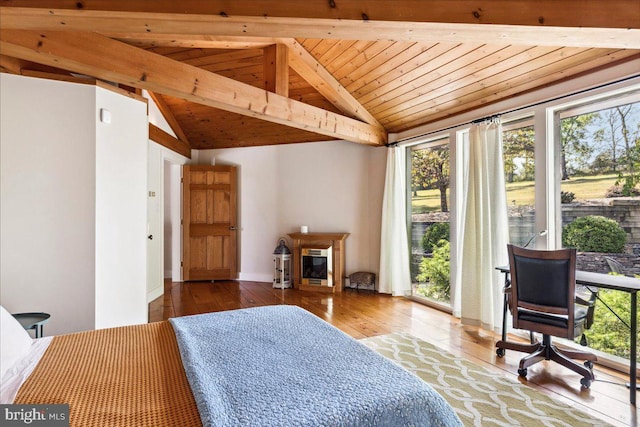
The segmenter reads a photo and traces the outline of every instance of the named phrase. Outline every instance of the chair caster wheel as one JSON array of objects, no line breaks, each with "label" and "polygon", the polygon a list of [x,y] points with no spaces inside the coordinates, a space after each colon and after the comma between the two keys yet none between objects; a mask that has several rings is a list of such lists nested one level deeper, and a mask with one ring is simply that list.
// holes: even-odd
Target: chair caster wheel
[{"label": "chair caster wheel", "polygon": [[505,349],[501,348],[498,348],[496,351],[496,355],[500,358],[504,357],[505,353]]},{"label": "chair caster wheel", "polygon": [[526,368],[524,369],[518,369],[518,373],[520,377],[525,378],[526,378],[527,374],[527,370]]},{"label": "chair caster wheel", "polygon": [[580,381],[581,384],[583,388],[588,389],[589,389],[591,384],[591,380],[586,378],[582,378]]},{"label": "chair caster wheel", "polygon": [[586,361],[585,360],[584,365],[587,369],[592,370],[593,368],[593,362],[591,361]]}]

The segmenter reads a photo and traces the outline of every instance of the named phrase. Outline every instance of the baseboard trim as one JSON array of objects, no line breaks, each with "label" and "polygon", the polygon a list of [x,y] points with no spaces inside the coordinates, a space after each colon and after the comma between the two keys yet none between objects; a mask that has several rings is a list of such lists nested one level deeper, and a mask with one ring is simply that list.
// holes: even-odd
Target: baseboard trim
[{"label": "baseboard trim", "polygon": [[164,291],[163,287],[159,287],[154,289],[147,293],[147,303],[149,303],[154,300],[163,295]]},{"label": "baseboard trim", "polygon": [[249,281],[262,282],[273,282],[273,276],[268,274],[252,273],[240,273],[239,276],[239,280]]}]

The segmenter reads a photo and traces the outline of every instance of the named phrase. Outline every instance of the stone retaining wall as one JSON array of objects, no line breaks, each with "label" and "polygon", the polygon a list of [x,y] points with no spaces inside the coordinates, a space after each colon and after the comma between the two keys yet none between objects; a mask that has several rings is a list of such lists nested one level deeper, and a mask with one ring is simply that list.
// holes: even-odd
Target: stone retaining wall
[{"label": "stone retaining wall", "polygon": [[577,269],[593,272],[604,273],[608,273],[612,271],[605,258],[608,257],[615,260],[621,264],[624,270],[624,274],[629,276],[640,275],[640,257],[635,254],[611,254],[587,252],[579,252],[576,259]]},{"label": "stone retaining wall", "polygon": [[[621,264],[628,275],[640,274],[640,198],[630,198],[600,199],[562,205],[562,218],[563,226],[573,221],[577,218],[589,215],[598,215],[616,220],[627,233],[627,243],[625,253],[619,254],[610,254],[583,252],[578,253],[577,268],[581,270],[606,273],[611,271],[605,257],[613,258]],[[432,223],[449,221],[449,212],[435,212],[431,213],[414,215],[411,230],[411,242],[414,249],[412,256],[412,273],[416,274],[421,256],[421,240],[425,230]],[[534,233],[534,213],[532,209],[527,207],[509,207],[511,240],[517,244],[524,244]]]}]

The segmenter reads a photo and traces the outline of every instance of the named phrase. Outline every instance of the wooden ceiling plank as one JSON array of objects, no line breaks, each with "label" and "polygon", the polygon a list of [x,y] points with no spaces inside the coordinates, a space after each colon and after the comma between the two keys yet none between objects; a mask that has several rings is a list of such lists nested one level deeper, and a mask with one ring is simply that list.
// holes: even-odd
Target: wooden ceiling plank
[{"label": "wooden ceiling plank", "polygon": [[318,45],[323,41],[323,39],[303,38],[298,38],[297,41],[307,49],[310,53],[313,52],[314,48]]},{"label": "wooden ceiling plank", "polygon": [[264,89],[285,97],[289,97],[289,50],[287,46],[281,43],[277,43],[264,49]]},{"label": "wooden ceiling plank", "polygon": [[[438,52],[442,50],[442,44],[427,44],[417,43],[410,46],[405,50],[392,58],[372,68],[371,72],[365,75],[356,82],[349,85],[347,89],[360,99],[362,94],[361,89],[366,86],[375,85],[379,85],[392,75],[397,74],[401,75],[415,68],[417,64],[424,65],[425,58],[432,58],[438,55]],[[372,61],[376,61],[379,57],[375,57]],[[451,45],[447,45],[451,49]]]},{"label": "wooden ceiling plank", "polygon": [[190,159],[191,159],[191,148],[188,144],[181,140],[177,139],[168,133],[153,124],[149,123],[149,139],[169,149]]},{"label": "wooden ceiling plank", "polygon": [[[481,90],[466,96],[461,100],[465,103],[460,103],[460,99],[450,99],[446,102],[438,105],[433,109],[427,120],[422,116],[412,121],[402,121],[397,127],[389,123],[389,126],[395,128],[394,133],[409,129],[453,115],[460,114],[501,100],[503,92],[508,96],[518,95],[540,87],[540,80],[528,81],[521,85],[508,88],[503,91],[499,86],[486,88],[490,91]],[[593,61],[584,63],[555,73],[549,77],[547,85],[557,84],[579,75],[588,74],[597,70],[621,63],[632,61],[640,62],[640,54],[627,50],[620,50],[611,54],[597,58]]]},{"label": "wooden ceiling plank", "polygon": [[426,120],[424,116],[417,111],[413,114],[409,111],[405,111],[396,116],[396,121],[389,121],[388,126],[393,127],[395,132],[406,129],[447,116],[489,104],[511,96],[523,93],[533,89],[550,85],[579,74],[587,73],[591,70],[621,62],[640,58],[637,52],[625,50],[613,50],[606,54],[585,51],[561,60],[566,65],[560,68],[551,64],[514,77],[506,82],[496,82],[496,84],[486,85],[479,83],[456,97],[451,96],[433,100],[426,104],[421,105],[420,109],[431,112]]},{"label": "wooden ceiling plank", "polygon": [[326,69],[331,72],[331,70],[335,68],[332,63],[335,59],[339,59],[343,52],[348,52],[351,48],[356,42],[355,40],[333,40],[333,45],[328,49],[319,57],[313,55],[319,63],[323,64]]},{"label": "wooden ceiling plank", "polygon": [[148,91],[149,95],[152,99],[167,122],[169,126],[173,131],[177,137],[178,140],[185,144],[190,148],[190,144],[188,139],[182,129],[182,128],[176,119],[172,111],[167,104],[164,99],[161,95],[151,91]]},{"label": "wooden ceiling plank", "polygon": [[[640,10],[637,6],[637,0],[581,1],[578,9],[573,0],[542,0],[529,2],[530,7],[537,3],[535,20],[529,24],[519,18],[523,13],[513,13],[514,6],[507,8],[502,0],[483,0],[483,2],[503,3],[499,9],[506,11],[504,19],[486,21],[473,18],[461,23],[454,18],[459,7],[451,8],[443,22],[435,18],[421,21],[420,12],[432,7],[418,6],[409,14],[392,19],[397,6],[385,7],[386,12],[379,15],[385,20],[378,20],[367,13],[368,19],[341,19],[316,18],[311,10],[294,6],[290,8],[307,10],[307,16],[297,11],[282,15],[265,12],[259,16],[250,16],[251,7],[236,14],[218,12],[211,14],[157,13],[163,7],[151,1],[152,12],[114,11],[114,8],[123,9],[122,2],[108,2],[104,10],[75,9],[75,3],[68,9],[16,7],[3,6],[0,11],[0,26],[5,29],[94,31],[107,34],[111,37],[146,33],[246,37],[315,38],[357,40],[389,40],[415,42],[476,42],[480,39],[489,44],[532,45],[623,48],[640,48]],[[555,16],[558,10],[565,10],[567,16],[549,21],[540,10],[546,10]],[[596,18],[587,15],[589,9],[607,10]],[[5,4],[34,6],[17,0],[6,0]],[[476,2],[472,10],[479,15],[483,13]],[[53,5],[64,6],[65,2],[51,1]],[[271,2],[267,10],[280,2]],[[33,1],[35,5],[48,3]],[[614,13],[619,7],[622,13]],[[290,17],[292,13],[301,16]],[[468,12],[470,18],[474,13]]]},{"label": "wooden ceiling plank", "polygon": [[184,55],[177,56],[169,55],[165,55],[169,58],[197,67],[203,67],[209,65],[219,65],[219,69],[222,70],[235,67],[243,63],[262,63],[263,55],[263,49],[244,49],[242,50],[230,51],[208,55],[207,54],[195,55],[191,58],[185,58]]},{"label": "wooden ceiling plank", "polygon": [[[455,98],[460,98],[468,93],[472,93],[498,82],[502,82],[504,86],[509,87],[509,82],[519,79],[532,80],[537,76],[549,74],[551,70],[559,69],[557,63],[562,61],[566,64],[571,64],[575,61],[582,61],[585,57],[590,58],[595,54],[591,51],[578,48],[564,48],[551,51],[537,57],[536,67],[532,67],[529,63],[530,59],[525,55],[526,59],[499,72],[493,73],[485,79],[470,78],[465,81],[456,82]],[[447,76],[442,76],[437,88],[431,85],[425,85],[416,97],[412,97],[411,107],[390,108],[380,111],[380,117],[393,121],[402,121],[415,114],[420,114],[419,111],[425,111],[426,106],[438,105],[444,97],[451,97],[451,90],[447,86]]]},{"label": "wooden ceiling plank", "polygon": [[367,23],[383,20],[391,22],[404,22],[408,20],[419,23],[501,24],[540,27],[548,26],[567,27],[640,28],[640,11],[636,0],[581,0],[578,7],[573,0],[510,0],[507,8],[503,0],[457,0],[453,8],[450,0],[394,0],[392,8],[387,0],[340,0],[337,4],[323,0],[280,0],[276,2],[269,0],[236,0],[232,2],[220,0],[203,1],[195,0],[183,0],[179,2],[138,0],[117,1],[101,0],[86,0],[81,3],[74,0],[5,0],[4,4],[16,7],[29,7],[77,10],[88,12],[103,10],[130,12],[213,15],[228,19],[238,16],[249,16],[267,21],[270,17],[307,18],[328,20],[334,23],[341,21],[359,21]]},{"label": "wooden ceiling plank", "polygon": [[323,39],[314,47],[313,51],[309,50],[308,51],[317,61],[338,42],[338,40],[332,39]]},{"label": "wooden ceiling plank", "polygon": [[0,48],[4,54],[32,61],[65,68],[73,71],[151,91],[178,97],[233,112],[353,142],[374,145],[386,144],[386,133],[380,128],[268,92],[168,58],[145,51],[94,33],[84,32],[71,32],[6,30],[2,28],[0,32]]},{"label": "wooden ceiling plank", "polygon": [[398,43],[390,41],[373,41],[355,56],[344,63],[341,67],[334,70],[332,72],[336,77],[337,80],[347,88],[356,80],[357,75],[361,75],[362,71],[359,70],[366,65],[369,61],[375,60],[376,57],[388,49],[397,49],[399,45]]},{"label": "wooden ceiling plank", "polygon": [[425,76],[436,68],[438,63],[442,63],[442,59],[437,59],[444,55],[452,56],[457,55],[456,50],[467,49],[476,49],[479,47],[476,43],[465,48],[447,43],[439,43],[430,49],[411,59],[410,63],[406,64],[401,67],[388,68],[383,65],[384,69],[382,74],[373,79],[367,78],[365,83],[348,87],[363,104],[370,102],[377,97],[390,91],[396,89],[402,85]]},{"label": "wooden ceiling plank", "polygon": [[416,79],[411,86],[414,90],[409,90],[403,85],[397,84],[398,88],[385,94],[376,90],[375,95],[380,98],[391,98],[385,104],[377,103],[377,97],[370,98],[377,106],[369,106],[381,117],[388,117],[388,112],[397,113],[400,106],[406,102],[416,104],[430,98],[434,98],[450,92],[454,87],[457,94],[461,93],[467,85],[475,83],[500,72],[510,70],[517,66],[528,63],[532,58],[538,58],[558,49],[545,47],[531,48],[523,51],[521,47],[510,46],[488,55],[480,49],[472,52],[454,64],[457,68],[446,66],[441,68],[422,79]]},{"label": "wooden ceiling plank", "polygon": [[[347,51],[339,52],[335,57],[331,59],[329,63],[325,64],[325,68],[330,72],[335,75],[338,70],[339,70],[347,64],[355,59],[358,55],[362,55],[373,43],[378,43],[380,42],[366,41],[357,40]],[[307,46],[308,45],[302,44],[306,49],[311,52]]]},{"label": "wooden ceiling plank", "polygon": [[210,66],[202,67],[201,68],[208,71],[213,72],[221,76],[232,79],[239,82],[250,85],[257,88],[264,89],[264,68],[262,64],[257,64],[249,67],[243,67],[229,70],[209,69]]},{"label": "wooden ceiling plank", "polygon": [[360,59],[364,61],[350,62],[344,67],[336,71],[336,77],[341,84],[351,92],[353,85],[359,85],[358,81],[368,74],[375,71],[376,67],[387,62],[392,58],[402,53],[407,47],[407,43],[392,42],[389,44],[383,43],[377,49],[372,45],[372,49],[368,49]]},{"label": "wooden ceiling plank", "polygon": [[457,61],[474,52],[483,48],[483,45],[473,44],[461,44],[438,56],[428,62],[427,66],[418,68],[414,72],[410,72],[399,80],[403,85],[395,85],[394,89],[388,91],[380,90],[363,97],[363,99],[368,99],[365,103],[371,111],[384,109],[387,105],[392,106],[398,105],[404,94],[412,98],[425,93],[425,90],[420,91],[427,83],[438,79],[459,68]]},{"label": "wooden ceiling plank", "polygon": [[369,113],[318,61],[299,43],[295,40],[291,39],[282,39],[281,42],[287,45],[290,51],[289,60],[290,65],[295,71],[321,94],[344,113],[360,119],[374,127],[383,130],[383,128],[374,116]]}]

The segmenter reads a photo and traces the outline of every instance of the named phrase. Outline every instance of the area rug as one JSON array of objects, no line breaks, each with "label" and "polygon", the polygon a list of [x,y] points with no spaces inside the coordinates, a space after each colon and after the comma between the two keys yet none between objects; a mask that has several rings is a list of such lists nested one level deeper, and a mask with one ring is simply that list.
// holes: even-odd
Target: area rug
[{"label": "area rug", "polygon": [[457,357],[413,336],[402,332],[359,340],[364,344],[412,372],[430,384],[451,404],[462,421],[467,426],[610,426],[606,422],[595,419],[587,414],[562,403],[557,402],[528,386],[487,370],[461,357]]}]

